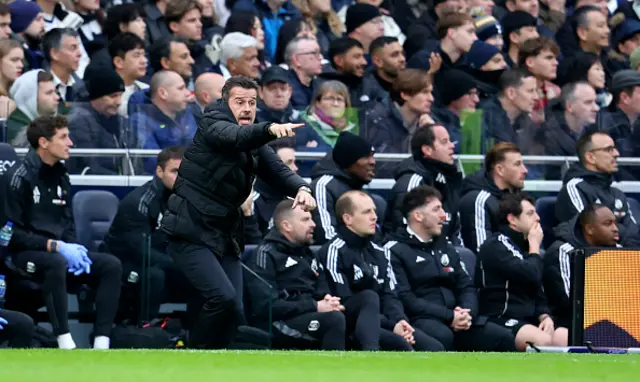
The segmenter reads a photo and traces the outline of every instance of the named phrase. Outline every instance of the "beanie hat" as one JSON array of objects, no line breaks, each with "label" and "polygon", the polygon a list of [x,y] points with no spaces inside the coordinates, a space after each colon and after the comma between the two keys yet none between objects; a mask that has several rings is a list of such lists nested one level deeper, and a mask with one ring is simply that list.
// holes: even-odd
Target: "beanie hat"
[{"label": "beanie hat", "polygon": [[380,11],[377,7],[370,4],[364,3],[357,3],[352,5],[347,9],[345,26],[346,24],[346,33],[348,34],[367,22],[377,17],[381,17]]},{"label": "beanie hat", "polygon": [[633,87],[640,86],[640,72],[635,70],[625,69],[626,70],[621,70],[615,73],[612,79],[610,89],[611,93],[615,94],[617,92],[624,89]]},{"label": "beanie hat", "polygon": [[635,20],[631,19],[627,19],[620,24],[613,28],[612,33],[612,38],[613,48],[617,50],[618,44],[622,43],[633,37],[640,32],[640,21]]},{"label": "beanie hat", "polygon": [[635,70],[636,70],[639,65],[640,67],[640,47],[638,47],[631,53],[630,58],[630,69]]},{"label": "beanie hat", "polygon": [[365,139],[359,136],[349,132],[342,132],[339,136],[333,149],[332,154],[333,159],[340,168],[344,169],[348,168],[360,159],[368,156],[375,152],[374,147]]},{"label": "beanie hat", "polygon": [[497,54],[501,53],[499,49],[493,45],[484,42],[479,40],[476,40],[469,51],[465,56],[467,60],[468,65],[473,69],[480,69],[484,65],[492,58]]},{"label": "beanie hat", "polygon": [[438,90],[440,100],[446,107],[454,101],[459,99],[470,92],[473,89],[477,87],[473,77],[465,72],[457,69],[450,69],[443,72],[435,78],[435,85]]},{"label": "beanie hat", "polygon": [[21,33],[28,28],[30,24],[34,21],[38,14],[42,12],[41,8],[36,1],[15,0],[8,5],[10,9],[11,19],[10,27],[14,33]]},{"label": "beanie hat", "polygon": [[510,33],[515,32],[524,27],[537,27],[537,19],[533,16],[527,12],[523,11],[515,11],[507,14],[500,22],[502,26],[505,43],[508,47],[509,41],[509,37]]},{"label": "beanie hat", "polygon": [[101,68],[103,70],[97,71],[91,71],[85,74],[85,81],[87,90],[89,94],[89,99],[92,100],[108,95],[119,92],[124,92],[125,89],[123,80],[113,69],[105,66]]},{"label": "beanie hat", "polygon": [[479,40],[485,41],[490,38],[497,35],[502,35],[502,27],[498,21],[494,17],[489,15],[486,15],[475,18],[476,34]]}]

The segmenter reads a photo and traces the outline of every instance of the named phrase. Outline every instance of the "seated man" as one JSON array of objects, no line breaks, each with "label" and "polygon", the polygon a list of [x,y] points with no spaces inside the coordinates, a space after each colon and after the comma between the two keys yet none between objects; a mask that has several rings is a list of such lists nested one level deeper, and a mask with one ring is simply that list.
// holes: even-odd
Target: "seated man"
[{"label": "seated man", "polygon": [[475,282],[478,289],[479,315],[488,317],[489,321],[496,323],[511,330],[515,337],[517,351],[525,351],[530,341],[538,346],[567,346],[569,332],[564,328],[556,328],[548,307],[542,285],[543,263],[540,252],[543,235],[539,217],[535,209],[535,200],[525,193],[515,193],[504,196],[500,202],[500,221],[502,225],[499,230],[481,246],[477,258]]},{"label": "seated man", "polygon": [[331,296],[322,265],[318,262],[309,246],[313,243],[313,230],[315,226],[310,213],[294,206],[293,200],[286,200],[279,203],[274,213],[275,229],[270,231],[260,246],[253,252],[250,267],[260,276],[272,285],[273,289],[269,289],[256,277],[249,276],[245,280],[251,299],[252,315],[257,326],[267,330],[269,326],[269,319],[273,319],[273,326],[277,330],[276,341],[281,347],[297,347],[301,339],[320,341],[320,348],[324,350],[345,350],[345,318],[339,298]]},{"label": "seated man", "polygon": [[3,207],[4,216],[0,220],[13,222],[14,232],[8,247],[16,266],[30,274],[41,283],[47,306],[47,311],[60,348],[73,350],[76,346],[69,331],[67,299],[67,285],[87,284],[96,290],[96,315],[94,349],[109,349],[111,330],[116,313],[120,294],[122,269],[120,261],[110,254],[90,252],[83,246],[75,243],[75,229],[70,196],[71,186],[66,168],[61,161],[69,160],[69,149],[73,144],[69,137],[69,131],[66,118],[58,116],[36,118],[27,128],[27,138],[32,148],[22,163],[14,166],[4,174],[2,183]]},{"label": "seated man", "polygon": [[595,203],[588,206],[579,214],[569,221],[562,224],[555,229],[555,233],[558,239],[549,248],[546,252],[544,258],[543,285],[557,327],[570,328],[572,317],[572,307],[570,298],[572,263],[570,254],[573,250],[591,247],[612,248],[621,247],[616,243],[619,239],[619,232],[614,214],[609,208],[601,204]]},{"label": "seated man", "polygon": [[[162,150],[157,158],[158,165],[153,179],[126,195],[120,202],[117,213],[105,238],[102,250],[118,257],[123,265],[123,281],[124,289],[120,304],[119,319],[131,319],[135,324],[142,320],[139,316],[141,291],[141,283],[140,278],[146,270],[148,276],[149,316],[154,317],[158,314],[160,305],[168,299],[170,292],[173,300],[183,300],[185,280],[166,251],[166,237],[158,228],[162,219],[185,149],[177,145]],[[147,264],[150,268],[143,271],[143,264]],[[147,241],[150,240],[150,246],[147,252]]]},{"label": "seated man", "polygon": [[[318,257],[329,276],[327,277],[332,295],[341,298],[341,302],[345,307],[348,332],[355,331],[360,350],[402,350],[439,351],[444,350],[443,345],[436,340],[411,326],[395,291],[395,279],[387,251],[372,241],[375,234],[377,217],[374,203],[371,197],[362,191],[353,190],[341,195],[336,204],[336,214],[340,220],[336,235],[318,251]],[[363,301],[372,302],[373,308],[366,310],[360,309]]]},{"label": "seated man", "polygon": [[414,327],[439,341],[446,350],[479,351],[515,351],[514,336],[507,330],[478,316],[478,305],[476,289],[457,251],[442,233],[445,216],[440,193],[437,189],[423,184],[405,194],[400,208],[408,223],[407,227],[390,236],[385,248],[391,252],[391,263],[396,277],[398,294]]},{"label": "seated man", "polygon": [[23,313],[9,310],[0,310],[0,344],[8,340],[8,348],[27,348],[31,347],[35,326],[33,320],[27,315]]}]

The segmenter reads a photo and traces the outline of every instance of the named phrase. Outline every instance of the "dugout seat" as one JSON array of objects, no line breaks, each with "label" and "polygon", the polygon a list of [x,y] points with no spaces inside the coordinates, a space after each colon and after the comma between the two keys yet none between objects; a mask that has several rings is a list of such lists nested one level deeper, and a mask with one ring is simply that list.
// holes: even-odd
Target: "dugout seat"
[{"label": "dugout seat", "polygon": [[553,230],[559,223],[557,220],[555,213],[556,196],[549,196],[537,199],[536,204],[536,211],[540,217],[540,221],[544,236],[542,245],[544,249],[548,248],[552,244],[555,239],[555,236]]},{"label": "dugout seat", "polygon": [[13,147],[8,144],[4,143],[0,143],[0,176],[9,169],[19,162],[19,159]]},{"label": "dugout seat", "polygon": [[73,213],[76,229],[76,236],[78,243],[83,245],[91,251],[96,251],[107,233],[114,218],[117,212],[119,201],[117,197],[112,192],[101,190],[89,190],[87,191],[81,191],[75,194],[72,201],[73,207]]},{"label": "dugout seat", "polygon": [[464,263],[464,266],[472,281],[475,282],[474,277],[475,277],[476,255],[470,250],[466,248],[462,247],[455,247],[459,254],[461,262]]},{"label": "dugout seat", "polygon": [[628,202],[630,211],[634,218],[635,218],[636,222],[638,222],[640,218],[640,203],[639,201],[633,198],[629,197],[627,198]]}]

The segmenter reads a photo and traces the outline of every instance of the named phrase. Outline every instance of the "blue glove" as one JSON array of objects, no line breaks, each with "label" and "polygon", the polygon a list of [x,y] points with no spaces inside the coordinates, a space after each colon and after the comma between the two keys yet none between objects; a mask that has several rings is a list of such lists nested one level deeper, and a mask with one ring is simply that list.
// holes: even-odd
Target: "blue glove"
[{"label": "blue glove", "polygon": [[3,325],[7,325],[8,323],[5,318],[0,317],[0,330],[4,329],[3,328],[2,324]]},{"label": "blue glove", "polygon": [[67,243],[60,241],[57,248],[58,252],[66,259],[69,271],[74,273],[78,271],[82,266],[82,256],[87,254],[87,250],[84,246],[76,244],[71,243]]}]

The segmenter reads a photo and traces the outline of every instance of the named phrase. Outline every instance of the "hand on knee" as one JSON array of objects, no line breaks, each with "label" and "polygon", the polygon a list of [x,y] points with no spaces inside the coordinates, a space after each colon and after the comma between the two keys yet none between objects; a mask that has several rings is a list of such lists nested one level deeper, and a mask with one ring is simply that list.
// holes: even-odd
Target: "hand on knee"
[{"label": "hand on knee", "polygon": [[552,339],[552,345],[555,346],[568,346],[568,330],[565,328],[557,328],[554,332]]}]

